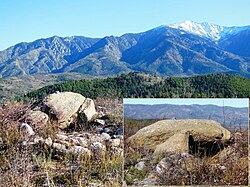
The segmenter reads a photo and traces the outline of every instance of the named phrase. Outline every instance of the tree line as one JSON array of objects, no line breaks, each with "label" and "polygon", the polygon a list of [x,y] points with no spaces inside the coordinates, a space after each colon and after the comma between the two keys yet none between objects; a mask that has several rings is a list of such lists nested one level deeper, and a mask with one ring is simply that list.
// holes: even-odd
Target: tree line
[{"label": "tree line", "polygon": [[144,75],[140,73],[132,72],[128,74],[122,74],[112,78],[106,78],[104,79],[98,78],[90,80],[89,79],[77,80],[71,80],[48,86],[32,91],[27,94],[17,98],[19,100],[40,100],[49,94],[57,91],[62,92],[67,91],[79,93],[87,97],[93,98],[102,97],[136,98],[155,98],[153,97],[162,98],[241,98],[250,96],[250,80],[240,76],[220,74],[213,74],[190,77],[171,77],[163,79],[163,78],[156,81],[155,76]]}]

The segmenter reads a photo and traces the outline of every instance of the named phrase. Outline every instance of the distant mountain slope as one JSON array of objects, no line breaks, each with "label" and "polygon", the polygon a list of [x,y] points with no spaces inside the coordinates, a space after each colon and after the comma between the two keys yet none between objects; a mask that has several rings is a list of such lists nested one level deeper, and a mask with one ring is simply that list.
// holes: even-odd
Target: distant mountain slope
[{"label": "distant mountain slope", "polygon": [[188,20],[183,23],[177,24],[171,24],[168,26],[174,28],[178,29],[194,34],[211,39],[216,41],[224,39],[237,34],[240,32],[250,29],[250,26],[246,26],[238,27],[237,26],[227,27],[214,24],[205,22],[199,23],[192,21],[191,21]]},{"label": "distant mountain slope", "polygon": [[79,36],[75,37],[69,37],[63,38],[56,36],[52,36],[54,37],[44,39],[40,39],[30,43],[21,43],[0,52],[0,68],[1,76],[4,77],[42,73],[50,73],[55,70],[61,68],[68,63],[64,58],[64,56],[70,55],[81,52],[88,48],[98,41],[99,39],[88,38]]},{"label": "distant mountain slope", "polygon": [[179,119],[208,119],[215,120],[230,127],[242,125],[247,126],[248,124],[248,108],[243,108],[229,107],[225,106],[225,107],[213,105],[178,105],[166,104],[150,105],[128,104],[124,104],[124,114],[125,118],[140,119],[170,119],[174,118]]},{"label": "distant mountain slope", "polygon": [[15,77],[11,77],[3,79],[0,79],[0,101],[7,100],[16,97],[16,96],[25,94],[33,90],[35,90],[41,88],[45,86],[51,85],[69,80],[70,80],[91,79],[92,77],[87,75],[76,73],[60,73],[56,74],[42,74],[28,75]]},{"label": "distant mountain slope", "polygon": [[100,39],[96,39],[83,37],[69,37],[63,38],[55,36],[47,39],[40,39],[30,43],[21,43],[0,52],[0,76],[4,77],[35,74],[40,73],[52,73],[75,72],[96,76],[97,75],[106,76],[115,75],[132,71],[141,71],[152,74],[163,76],[187,76],[216,73],[223,73],[238,74],[243,76],[250,77],[250,57],[249,42],[250,38],[249,34],[250,30],[250,26],[238,27],[225,27],[207,23],[197,23],[189,21],[184,23],[158,27],[145,32],[134,34],[126,34],[119,37],[109,36]]},{"label": "distant mountain slope", "polygon": [[224,40],[220,41],[219,46],[223,48],[225,50],[230,52],[241,56],[250,57],[250,29],[249,29],[236,33],[238,34],[233,35],[228,38]]}]

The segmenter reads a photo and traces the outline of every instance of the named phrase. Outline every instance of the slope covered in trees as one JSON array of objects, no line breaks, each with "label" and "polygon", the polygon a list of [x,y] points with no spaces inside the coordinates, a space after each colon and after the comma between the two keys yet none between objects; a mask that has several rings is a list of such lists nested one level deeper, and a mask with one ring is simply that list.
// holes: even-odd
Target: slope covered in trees
[{"label": "slope covered in trees", "polygon": [[192,97],[202,97],[204,98],[209,97],[213,98],[222,97],[229,98],[234,97],[250,97],[250,80],[242,77],[233,75],[215,74],[206,75],[190,77],[171,77],[165,79],[142,73],[134,73],[123,74],[113,78],[86,80],[72,80],[61,83],[48,86],[42,88],[31,92],[19,98],[20,99],[30,99],[39,100],[43,98],[49,93],[68,91],[79,93],[87,97],[93,98],[100,97],[121,97],[125,98],[130,97],[167,97],[171,98],[178,97],[183,97],[187,98]]}]

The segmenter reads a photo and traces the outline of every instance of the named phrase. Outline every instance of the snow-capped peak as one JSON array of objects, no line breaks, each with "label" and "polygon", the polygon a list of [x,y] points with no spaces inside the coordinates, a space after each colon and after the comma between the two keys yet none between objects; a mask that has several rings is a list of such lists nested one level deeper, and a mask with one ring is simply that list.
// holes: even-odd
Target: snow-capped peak
[{"label": "snow-capped peak", "polygon": [[241,27],[227,27],[221,26],[214,24],[208,23],[206,22],[198,23],[191,21],[188,20],[183,23],[179,24],[172,24],[168,25],[169,27],[178,29],[194,34],[204,37],[206,37],[216,41],[220,40],[221,38],[226,36],[228,35],[232,35],[237,33],[248,28],[249,28],[249,26]]}]

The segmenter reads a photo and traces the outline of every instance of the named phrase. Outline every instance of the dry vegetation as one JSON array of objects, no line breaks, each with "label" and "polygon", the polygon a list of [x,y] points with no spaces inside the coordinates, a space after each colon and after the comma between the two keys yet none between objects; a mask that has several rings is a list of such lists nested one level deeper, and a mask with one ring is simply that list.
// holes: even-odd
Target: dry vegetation
[{"label": "dry vegetation", "polygon": [[[125,119],[125,166],[124,164],[125,173],[125,180],[128,185],[202,185],[248,185],[248,129],[237,129],[231,130],[234,139],[234,143],[223,150],[223,154],[219,154],[214,156],[197,157],[191,156],[191,157],[181,154],[168,153],[157,158],[153,157],[153,152],[142,148],[134,149],[126,142],[126,139],[144,126],[148,126],[153,120],[137,120]],[[165,157],[165,165],[166,169],[161,173],[157,172],[157,164]],[[145,161],[145,168],[139,170],[134,166],[141,161]]]},{"label": "dry vegetation", "polygon": [[[24,145],[23,141],[25,138],[22,134],[19,126],[25,111],[29,109],[31,105],[17,102],[6,103],[0,104],[0,181],[0,186],[16,187],[17,186],[65,186],[121,186],[122,180],[122,167],[123,157],[115,154],[108,154],[108,151],[100,157],[96,157],[85,155],[74,155],[69,153],[65,156],[61,157],[53,157],[53,149],[46,149],[43,147],[35,146],[28,146]],[[39,130],[39,135],[44,137],[50,135],[52,138],[58,130],[55,125],[51,124],[45,128]],[[121,109],[117,107],[110,107],[118,102],[118,106],[123,105],[117,100],[114,101],[108,100],[103,104],[104,99],[100,99],[96,101],[104,107],[111,108],[122,115]],[[117,117],[113,117],[114,121],[122,116]],[[110,111],[110,117],[112,111]]]}]

